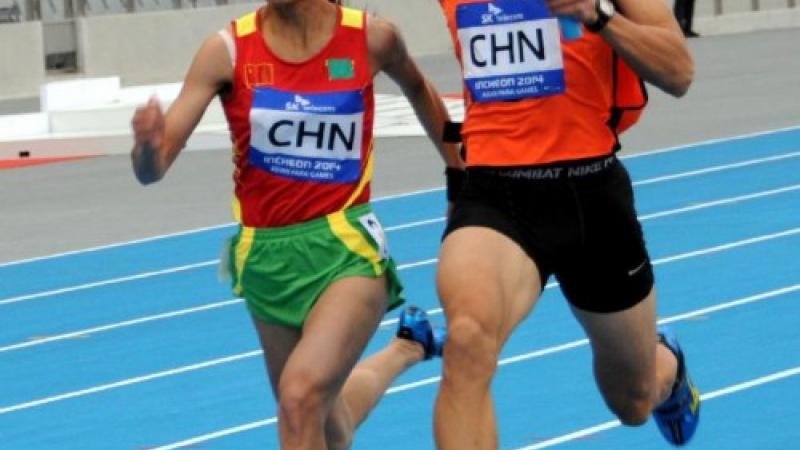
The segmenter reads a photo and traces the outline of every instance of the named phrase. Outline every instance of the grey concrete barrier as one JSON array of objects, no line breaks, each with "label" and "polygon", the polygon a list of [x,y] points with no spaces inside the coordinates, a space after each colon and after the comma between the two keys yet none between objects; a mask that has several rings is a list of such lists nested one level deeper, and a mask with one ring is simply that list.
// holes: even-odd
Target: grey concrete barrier
[{"label": "grey concrete barrier", "polygon": [[[119,76],[124,86],[181,81],[194,55],[204,39],[234,19],[258,7],[262,3],[248,3],[215,7],[81,17],[75,19],[79,75],[83,77]],[[38,87],[45,81],[42,25],[38,22],[25,22],[17,24],[2,24],[0,31],[0,98],[38,96]],[[436,0],[345,0],[348,6],[363,9],[393,21],[401,31],[411,54],[415,56],[452,53],[452,45],[443,15]],[[702,34],[715,34],[773,28],[800,26],[800,8],[787,8],[789,0],[759,0],[761,12],[749,12],[753,0],[725,0],[725,15],[713,16],[712,1],[698,1],[696,28]]]},{"label": "grey concrete barrier", "polygon": [[758,11],[730,12],[716,16],[701,16],[696,18],[694,29],[702,35],[714,35],[736,33],[743,33],[762,30],[771,30],[800,27],[800,8],[785,8],[781,9],[763,9]]},{"label": "grey concrete barrier", "polygon": [[[240,4],[218,7],[77,18],[76,23],[78,38],[78,62],[81,73],[87,77],[120,76],[124,85],[177,81],[183,78],[193,55],[206,37],[226,25],[229,21],[255,9],[260,4]],[[416,56],[449,52],[451,44],[442,14],[435,0],[356,0],[348,2],[349,6],[364,9],[389,19],[396,24],[404,36],[410,52]]]},{"label": "grey concrete barrier", "polygon": [[448,53],[452,50],[451,40],[441,8],[437,0],[346,0],[347,5],[355,8],[362,9],[390,20],[398,27],[402,34],[410,53],[415,56]]},{"label": "grey concrete barrier", "polygon": [[120,76],[124,85],[170,82],[182,80],[193,56],[206,38],[228,24],[231,20],[255,9],[257,4],[239,4],[212,8],[185,9],[181,10],[87,17],[77,19],[79,67],[83,75],[91,77]]},{"label": "grey concrete barrier", "polygon": [[45,81],[43,36],[41,22],[23,22],[21,23],[9,23],[0,25],[0,98],[14,98],[29,97],[38,95],[40,86]]}]

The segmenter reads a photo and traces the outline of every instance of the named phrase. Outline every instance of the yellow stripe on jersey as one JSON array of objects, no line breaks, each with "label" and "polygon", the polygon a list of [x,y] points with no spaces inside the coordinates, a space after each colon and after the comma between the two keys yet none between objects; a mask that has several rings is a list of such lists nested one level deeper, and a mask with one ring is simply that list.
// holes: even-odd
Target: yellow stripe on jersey
[{"label": "yellow stripe on jersey", "polygon": [[373,175],[373,155],[372,142],[370,145],[370,149],[368,153],[368,158],[365,169],[364,168],[364,173],[360,179],[359,182],[354,191],[348,199],[342,209],[345,209],[351,206],[355,201],[362,193],[366,185],[370,182]]},{"label": "yellow stripe on jersey", "polygon": [[242,37],[253,33],[257,30],[256,23],[257,16],[256,12],[252,12],[244,16],[243,16],[236,20],[236,33],[237,37]]},{"label": "yellow stripe on jersey", "polygon": [[234,194],[231,204],[232,212],[234,219],[237,223],[242,223],[242,217],[241,204],[238,198]]},{"label": "yellow stripe on jersey", "polygon": [[363,11],[345,7],[342,7],[342,19],[341,24],[346,27],[361,29],[363,28]]}]

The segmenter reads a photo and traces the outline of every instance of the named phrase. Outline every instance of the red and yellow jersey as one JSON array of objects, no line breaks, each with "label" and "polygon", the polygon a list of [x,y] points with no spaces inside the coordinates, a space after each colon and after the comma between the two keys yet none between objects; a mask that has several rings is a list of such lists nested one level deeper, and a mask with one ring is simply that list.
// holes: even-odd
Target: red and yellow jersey
[{"label": "red and yellow jersey", "polygon": [[366,16],[362,11],[339,7],[335,34],[322,50],[303,63],[286,62],[270,50],[262,34],[263,8],[240,18],[232,23],[235,51],[232,89],[223,99],[223,106],[234,143],[235,183],[234,215],[243,226],[258,228],[284,226],[307,221],[369,200],[373,135],[374,102],[372,76],[368,62]]},{"label": "red and yellow jersey", "polygon": [[[611,48],[599,35],[585,31],[580,39],[565,42],[561,37],[557,19],[552,17],[542,0],[440,0],[463,72],[466,113],[462,136],[467,148],[467,166],[505,166],[532,165],[587,158],[610,154],[617,145],[616,132],[630,125],[630,116],[615,117],[621,113],[619,94],[621,88],[629,90],[637,99],[636,112],[643,107],[646,99],[640,80],[616,56]],[[621,67],[627,77],[623,78],[616,74]],[[626,82],[624,86],[616,86],[621,78]]]}]

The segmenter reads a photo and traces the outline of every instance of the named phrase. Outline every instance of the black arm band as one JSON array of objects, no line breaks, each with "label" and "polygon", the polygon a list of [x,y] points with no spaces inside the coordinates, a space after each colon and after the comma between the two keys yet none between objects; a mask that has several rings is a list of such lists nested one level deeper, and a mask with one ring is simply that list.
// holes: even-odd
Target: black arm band
[{"label": "black arm band", "polygon": [[462,123],[456,122],[446,121],[443,128],[443,141],[447,143],[461,143],[462,141],[461,128],[462,130]]},{"label": "black arm band", "polygon": [[448,167],[445,169],[446,183],[446,190],[447,200],[451,202],[455,201],[463,187],[467,174],[465,170]]}]

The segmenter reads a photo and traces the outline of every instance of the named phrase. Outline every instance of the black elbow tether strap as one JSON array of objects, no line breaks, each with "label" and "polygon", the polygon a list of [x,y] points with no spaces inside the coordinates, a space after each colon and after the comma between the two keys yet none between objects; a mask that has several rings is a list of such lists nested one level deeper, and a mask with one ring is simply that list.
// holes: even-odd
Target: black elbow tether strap
[{"label": "black elbow tether strap", "polygon": [[442,138],[444,142],[449,143],[461,143],[462,141],[461,131],[462,127],[462,122],[457,122],[445,121],[443,130],[443,134]]}]

